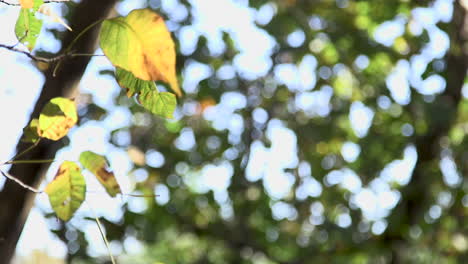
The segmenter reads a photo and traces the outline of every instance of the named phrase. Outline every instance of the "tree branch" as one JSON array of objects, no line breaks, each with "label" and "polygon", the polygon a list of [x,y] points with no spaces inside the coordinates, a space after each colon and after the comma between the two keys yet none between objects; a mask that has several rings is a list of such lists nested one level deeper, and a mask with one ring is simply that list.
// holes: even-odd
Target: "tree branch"
[{"label": "tree branch", "polygon": [[3,45],[5,44],[0,44],[0,48],[8,49],[8,50],[26,55],[26,56],[35,61],[40,62],[50,63],[53,62],[63,59],[70,55],[64,54],[62,54],[55,57],[50,58],[46,58],[40,57],[35,56],[28,52],[14,47],[15,46]]},{"label": "tree branch", "polygon": [[392,259],[392,263],[403,263],[404,260],[399,249],[404,247],[406,243],[406,233],[409,228],[414,225],[419,225],[423,219],[424,214],[432,202],[429,185],[435,180],[435,174],[431,170],[435,162],[439,159],[441,148],[439,143],[442,137],[446,136],[453,125],[456,121],[458,113],[458,107],[462,97],[461,93],[468,68],[468,52],[463,49],[468,38],[468,23],[466,22],[468,17],[468,11],[462,6],[461,1],[454,2],[454,9],[453,18],[448,32],[451,38],[450,45],[450,49],[446,56],[446,64],[447,66],[445,76],[447,83],[445,91],[440,95],[436,99],[429,107],[430,113],[443,113],[443,118],[439,118],[429,115],[432,118],[428,120],[428,133],[417,138],[415,143],[418,155],[418,159],[414,169],[410,182],[401,191],[401,197],[400,202],[394,210],[389,218],[389,226],[382,237],[384,244],[390,243],[393,248]]},{"label": "tree branch", "polygon": [[0,170],[0,173],[5,177],[15,182],[24,188],[32,192],[39,194],[39,193],[43,193],[43,191],[41,191],[24,183],[20,180],[6,172]]},{"label": "tree branch", "polygon": [[32,54],[29,52],[19,49],[14,46],[2,44],[0,44],[0,48],[8,49],[8,50],[26,55],[28,57],[34,61],[39,62],[50,63],[57,62],[63,60],[67,58],[76,57],[81,57],[85,56],[89,57],[96,56],[104,56],[106,55],[97,54],[93,54],[73,53],[66,53],[55,56],[56,57],[47,58],[36,56]]},{"label": "tree branch", "polygon": [[[45,0],[44,3],[61,3],[68,2],[71,0]],[[18,3],[14,3],[8,2],[4,0],[0,0],[0,3],[2,3],[6,5],[13,6],[20,6],[20,4]]]}]

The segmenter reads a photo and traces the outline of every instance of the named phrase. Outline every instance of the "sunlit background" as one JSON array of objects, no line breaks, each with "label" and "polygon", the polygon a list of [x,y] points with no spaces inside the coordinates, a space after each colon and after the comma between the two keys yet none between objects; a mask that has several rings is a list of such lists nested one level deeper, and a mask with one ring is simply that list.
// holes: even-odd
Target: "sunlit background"
[{"label": "sunlit background", "polygon": [[[416,95],[428,104],[446,89],[446,80],[442,73],[446,67],[443,59],[450,46],[449,35],[439,26],[451,22],[454,7],[452,0],[437,0],[426,7],[416,7],[406,12],[396,12],[392,18],[379,23],[368,32],[376,45],[399,54],[401,58],[381,52],[367,54],[361,51],[353,60],[340,61],[339,44],[327,31],[330,27],[340,27],[339,22],[329,21],[319,14],[306,14],[306,27],[292,29],[283,40],[264,29],[276,16],[280,6],[273,0],[252,8],[247,0],[189,0],[187,5],[175,0],[148,1],[142,0],[126,0],[118,3],[116,9],[121,16],[136,8],[150,7],[168,16],[167,24],[177,42],[180,55],[186,57],[183,66],[177,69],[185,96],[180,100],[173,120],[163,121],[178,130],[172,144],[179,152],[171,172],[149,185],[158,196],[154,198],[156,206],[171,205],[172,193],[183,185],[185,191],[201,197],[211,193],[216,205],[218,217],[228,222],[237,214],[230,189],[237,169],[234,160],[242,159],[245,152],[249,151],[249,157],[242,160],[247,182],[257,184],[246,191],[246,199],[254,200],[264,191],[268,198],[272,217],[276,222],[296,221],[301,213],[296,201],[310,201],[308,224],[301,224],[296,246],[306,246],[315,227],[331,222],[343,230],[357,225],[360,231],[378,236],[387,229],[389,215],[401,198],[400,188],[409,182],[419,155],[412,139],[418,129],[406,112]],[[72,129],[69,135],[70,143],[59,151],[40,189],[53,177],[62,160],[77,161],[81,151],[90,150],[107,156],[124,193],[143,194],[139,187],[166,165],[172,154],[156,146],[144,150],[134,144],[133,128],[148,126],[154,122],[149,114],[142,110],[133,112],[135,101],[121,98],[121,89],[112,76],[101,72],[114,69],[105,57],[93,57],[80,84],[81,125]],[[2,123],[0,142],[0,162],[11,158],[45,78],[24,55],[2,49],[0,53],[0,108]],[[113,223],[122,223],[126,211],[143,217],[152,205],[147,199],[125,196],[111,199],[91,175],[84,173],[89,186],[86,201],[66,227],[83,231],[87,242],[86,253],[93,258],[108,255],[91,212]],[[39,251],[59,261],[78,250],[77,232],[66,231],[67,245],[49,230],[58,227],[58,219],[43,216],[52,212],[46,194],[40,194],[31,212],[17,248],[17,263],[33,263]],[[428,224],[436,221],[453,202],[452,188],[459,188],[464,181],[451,151],[444,151],[438,164],[445,185],[426,215]],[[111,252],[116,255],[138,256],[145,253],[145,245],[134,228],[122,241],[111,241]],[[0,43],[13,44],[17,42],[13,30],[19,8],[0,4]],[[54,53],[61,49],[60,42],[53,37],[49,29],[64,31],[64,27],[45,19],[46,23],[41,33],[36,49]],[[382,159],[386,164],[363,170],[364,163],[372,161],[392,143],[386,135],[380,142],[384,145],[373,151],[370,144],[379,144],[379,133],[369,131],[375,126],[386,128],[399,140]],[[346,14],[353,7],[363,12],[365,1],[323,1]],[[371,88],[376,83],[367,83],[368,72],[384,70],[383,88]],[[86,116],[90,102],[107,111],[102,118],[95,120]],[[201,122],[208,122],[213,135],[205,135],[201,143],[197,130]],[[274,244],[281,231],[271,226],[266,232],[266,240]],[[362,13],[356,23],[364,32],[373,22]],[[415,38],[425,35],[420,50],[404,39],[408,34]],[[244,135],[248,117],[256,134],[246,143]],[[468,248],[468,237],[460,236],[455,245],[464,253]],[[306,49],[302,55],[287,54],[277,56],[282,49]],[[67,10],[63,4],[50,4],[54,11],[64,15]],[[306,130],[297,130],[309,124],[311,141],[304,141]],[[201,55],[194,56],[202,39],[206,44]],[[330,134],[329,138],[318,142],[314,133]],[[203,144],[208,154],[191,155]],[[336,200],[328,196],[332,189],[343,196]],[[307,160],[308,150],[317,153],[317,160]],[[237,89],[241,82],[247,82],[248,91]],[[315,132],[314,125],[321,127],[326,121],[332,124]],[[468,197],[466,191],[461,202],[468,208]],[[278,110],[273,108],[275,99],[284,106]],[[411,233],[417,238],[422,229],[414,228]],[[465,83],[462,96],[468,97],[468,87]],[[327,233],[320,233],[318,239],[327,240]],[[245,108],[251,108],[251,116],[246,117]],[[213,87],[213,97],[206,87]],[[334,210],[332,219],[327,210]],[[362,219],[355,216],[360,210]],[[185,162],[178,157],[189,157]],[[0,177],[0,186],[6,181]],[[427,75],[429,65],[433,70]]]}]

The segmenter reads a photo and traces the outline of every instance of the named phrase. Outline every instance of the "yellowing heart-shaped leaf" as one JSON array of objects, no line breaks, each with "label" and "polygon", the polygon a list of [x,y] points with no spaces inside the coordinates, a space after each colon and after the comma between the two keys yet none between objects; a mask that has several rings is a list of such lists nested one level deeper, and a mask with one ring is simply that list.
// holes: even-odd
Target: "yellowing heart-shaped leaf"
[{"label": "yellowing heart-shaped leaf", "polygon": [[127,89],[127,96],[133,96],[134,94],[138,94],[138,100],[141,104],[144,107],[156,115],[159,115],[166,118],[172,118],[177,104],[175,95],[171,93],[167,92],[159,92],[156,87],[155,83],[152,81],[146,81],[136,78],[132,73],[125,70],[117,67],[116,72],[116,79],[120,86]]},{"label": "yellowing heart-shaped leaf", "polygon": [[140,79],[150,81],[162,81],[168,83],[176,94],[180,96],[181,92],[177,80],[175,65],[176,61],[176,56],[174,44],[170,33],[167,29],[163,20],[160,16],[150,9],[140,9],[131,11],[127,17],[121,17],[105,20],[102,25],[100,33],[100,45],[104,53],[109,59],[113,65],[124,69],[131,72],[134,76]]},{"label": "yellowing heart-shaped leaf", "polygon": [[88,170],[95,175],[98,180],[103,186],[106,190],[110,196],[115,197],[117,193],[121,193],[120,187],[113,173],[108,170],[108,164],[105,157],[90,151],[86,151],[81,153],[79,159],[81,164]]},{"label": "yellowing heart-shaped leaf", "polygon": [[39,136],[53,140],[58,140],[66,135],[72,126],[73,127],[75,125],[78,119],[77,115],[77,111],[75,103],[71,100],[66,98],[58,97],[53,99],[48,103],[46,105],[42,111],[39,117],[39,127],[38,132]]},{"label": "yellowing heart-shaped leaf", "polygon": [[17,38],[21,43],[25,44],[27,48],[31,51],[34,47],[41,30],[43,22],[35,16],[36,12],[43,3],[43,0],[37,0],[33,2],[31,1],[25,4],[30,7],[25,7],[21,4],[23,8],[21,10],[15,26],[15,33]]},{"label": "yellowing heart-shaped leaf", "polygon": [[65,161],[61,165],[53,181],[48,184],[45,191],[47,193],[52,207],[57,216],[64,221],[68,221],[73,215],[85,199],[86,189],[86,184],[80,168],[75,162]]}]

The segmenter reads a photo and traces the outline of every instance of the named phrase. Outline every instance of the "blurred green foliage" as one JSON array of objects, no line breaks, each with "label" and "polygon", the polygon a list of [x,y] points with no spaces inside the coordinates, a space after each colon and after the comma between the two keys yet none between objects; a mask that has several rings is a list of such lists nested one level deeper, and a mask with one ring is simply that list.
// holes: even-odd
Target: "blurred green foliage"
[{"label": "blurred green foliage", "polygon": [[[123,218],[116,223],[103,219],[109,242],[121,245],[130,237],[140,241],[144,249],[138,254],[125,253],[126,246],[116,256],[119,263],[298,263],[468,263],[468,186],[466,182],[467,165],[467,104],[462,95],[463,82],[466,78],[467,56],[461,47],[466,44],[460,32],[468,29],[462,22],[467,12],[456,0],[453,9],[453,19],[435,24],[451,39],[447,54],[429,60],[421,73],[422,79],[438,74],[445,82],[445,90],[425,95],[410,84],[410,100],[400,103],[390,91],[387,79],[400,63],[412,63],[428,44],[432,33],[426,28],[419,34],[410,28],[415,24],[414,9],[435,7],[434,1],[303,0],[237,1],[246,4],[251,12],[270,8],[274,11],[270,21],[255,25],[276,41],[270,55],[273,64],[263,76],[248,79],[236,69],[232,76],[219,78],[223,65],[232,65],[240,51],[235,32],[221,32],[225,48],[219,53],[210,51],[208,38],[201,35],[193,52],[178,53],[177,69],[181,83],[201,77],[193,92],[188,92],[179,100],[176,118],[168,120],[152,116],[139,106],[136,100],[127,98],[122,91],[114,103],[130,107],[133,115],[133,126],[115,130],[111,143],[122,149],[134,148],[143,153],[157,149],[164,157],[163,165],[155,167],[134,160],[134,170],[129,176],[142,194],[157,194],[157,190],[166,189],[170,198],[166,201],[150,198],[130,198],[143,200],[147,209],[135,213],[125,204]],[[247,176],[248,166],[252,161],[254,145],[260,143],[269,148],[291,137],[273,138],[267,132],[273,123],[293,132],[295,140],[290,141],[298,160],[280,172],[293,178],[293,184],[282,197],[277,197],[267,190],[265,178],[251,181]],[[350,169],[358,176],[361,187],[373,191],[375,200],[386,190],[398,196],[398,204],[379,217],[369,217],[356,203],[357,191],[342,184],[330,183],[332,173]],[[183,27],[196,27],[192,1],[149,1],[149,6],[167,18],[177,41]],[[308,56],[313,56],[317,65],[309,74],[317,79],[311,88],[304,89],[282,83],[274,72],[280,64],[298,65]],[[69,241],[65,235],[73,227],[63,226],[55,231],[64,242],[78,244],[69,253],[70,263],[101,263],[106,257],[89,256],[86,250],[88,243],[80,231],[75,241]],[[204,186],[203,175],[209,166],[230,167],[232,174],[226,192],[216,192]],[[412,176],[408,183],[385,179],[383,169],[407,157],[407,148],[416,150],[417,162],[405,169],[391,171],[394,178],[403,177],[404,171]],[[386,46],[375,39],[374,35],[382,23],[403,18],[403,31]],[[349,110],[360,103],[372,112],[371,127],[362,134],[356,133]],[[82,125],[87,120],[103,119],[102,108],[91,102],[79,112]],[[320,194],[300,196],[300,187],[311,177],[323,188]],[[211,69],[211,74],[203,77],[187,75],[186,70],[195,60]],[[454,185],[446,182],[443,161],[452,160],[460,179]],[[350,141],[361,148],[355,161],[343,157],[343,146]],[[189,11],[182,19],[173,17],[176,9],[163,8],[165,2],[177,2],[177,7]],[[119,145],[116,135],[119,131],[130,132],[130,144]],[[246,102],[230,112],[222,110],[239,97]],[[306,95],[318,106],[300,108],[300,98]],[[304,37],[297,45],[287,39],[295,32]],[[252,164],[253,169],[265,177],[266,170],[259,164]],[[183,137],[192,138],[195,143],[180,147]],[[284,212],[287,207],[287,217],[277,217],[273,211]],[[216,118],[227,121],[226,127],[215,123]],[[275,152],[278,160],[291,158]],[[137,178],[138,173],[148,177]],[[402,77],[406,83],[410,77]]]}]

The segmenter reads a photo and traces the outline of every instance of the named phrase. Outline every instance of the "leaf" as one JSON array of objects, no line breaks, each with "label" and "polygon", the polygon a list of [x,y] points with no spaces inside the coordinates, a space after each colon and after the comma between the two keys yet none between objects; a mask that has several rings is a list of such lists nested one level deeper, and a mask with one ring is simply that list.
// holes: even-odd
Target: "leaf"
[{"label": "leaf", "polygon": [[[25,45],[26,45],[29,50],[32,51],[35,45],[43,24],[42,20],[36,18],[35,13],[43,3],[43,0],[35,0],[33,5],[32,0],[30,1],[23,0],[21,3],[22,9],[21,7],[20,13],[15,26],[15,33],[18,40]],[[27,4],[22,5],[24,1]]]},{"label": "leaf", "polygon": [[86,189],[86,184],[80,168],[75,162],[65,161],[61,165],[53,181],[48,184],[45,191],[48,195],[51,205],[58,217],[64,221],[68,221],[80,206],[85,199]]},{"label": "leaf", "polygon": [[60,97],[56,97],[46,104],[39,117],[39,128],[38,132],[39,136],[53,140],[58,140],[66,135],[72,126],[73,127],[75,125],[78,119],[77,116],[77,111],[75,103],[69,99]]},{"label": "leaf", "polygon": [[20,4],[22,8],[32,8],[34,3],[34,1],[32,0],[19,0]]},{"label": "leaf", "polygon": [[106,158],[103,156],[90,151],[85,151],[80,154],[79,160],[82,165],[92,173],[95,175],[98,180],[103,186],[111,197],[115,197],[117,193],[121,193],[120,187],[113,173],[108,170],[108,164]]},{"label": "leaf", "polygon": [[116,70],[116,79],[119,84],[122,88],[127,89],[127,96],[130,97],[134,95],[135,94],[139,94],[141,91],[146,90],[157,90],[156,86],[154,82],[155,81],[146,81],[135,77],[132,73],[121,68],[117,67]]},{"label": "leaf", "polygon": [[37,142],[39,139],[38,128],[39,120],[37,119],[32,119],[29,125],[24,128],[23,131],[24,137],[21,141],[34,143]]},{"label": "leaf", "polygon": [[116,77],[118,84],[127,90],[127,96],[131,97],[135,94],[138,94],[138,99],[141,105],[156,115],[159,115],[166,118],[172,118],[177,104],[174,94],[166,92],[159,92],[154,82],[152,81],[147,81],[136,78],[132,73],[118,67],[116,69]]},{"label": "leaf", "polygon": [[107,56],[114,66],[119,67],[131,72],[137,78],[148,81],[162,81],[168,83],[176,94],[180,96],[181,91],[178,85],[175,68],[176,56],[174,44],[170,33],[167,29],[163,20],[160,16],[150,9],[139,9],[131,11],[127,17],[121,17],[105,20],[102,25],[100,33],[100,45],[105,55]]},{"label": "leaf", "polygon": [[140,94],[139,98],[142,105],[149,110],[154,114],[162,116],[168,118],[173,118],[173,113],[176,107],[176,99],[174,94],[167,92],[148,91],[144,91]]},{"label": "leaf", "polygon": [[38,12],[43,14],[51,18],[53,22],[59,23],[60,24],[64,26],[67,30],[72,31],[71,27],[67,25],[63,19],[57,14],[48,6],[46,5],[42,5],[38,10]]},{"label": "leaf", "polygon": [[145,153],[142,150],[135,146],[129,146],[128,150],[127,148],[127,153],[131,161],[135,164],[139,166],[144,166],[146,161]]}]

